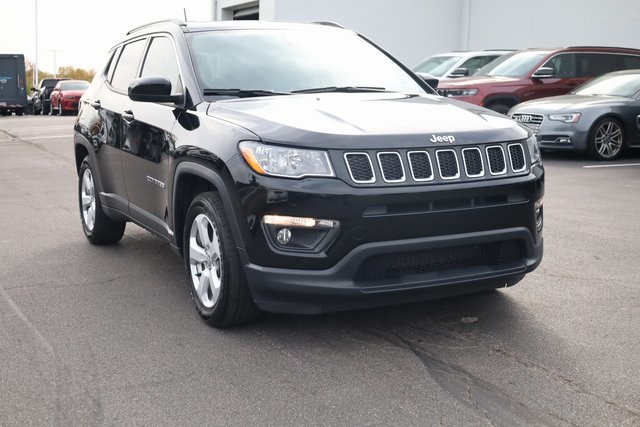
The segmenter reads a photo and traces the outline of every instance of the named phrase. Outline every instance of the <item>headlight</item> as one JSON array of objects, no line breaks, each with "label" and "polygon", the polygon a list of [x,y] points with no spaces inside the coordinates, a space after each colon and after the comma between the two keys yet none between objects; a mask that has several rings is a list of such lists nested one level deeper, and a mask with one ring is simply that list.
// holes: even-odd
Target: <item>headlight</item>
[{"label": "headlight", "polygon": [[442,91],[443,96],[450,97],[461,97],[474,96],[478,93],[478,89],[443,89]]},{"label": "headlight", "polygon": [[541,163],[541,155],[539,146],[537,140],[536,136],[535,135],[530,137],[527,140],[527,146],[529,151],[531,162],[531,164]]},{"label": "headlight", "polygon": [[581,116],[581,113],[568,113],[564,114],[553,114],[548,116],[549,119],[553,121],[560,121],[566,123],[577,123]]},{"label": "headlight", "polygon": [[335,176],[327,152],[323,151],[268,145],[251,141],[244,141],[240,143],[240,150],[243,157],[252,170],[259,174],[295,178],[300,178],[306,176],[324,176],[331,177]]}]

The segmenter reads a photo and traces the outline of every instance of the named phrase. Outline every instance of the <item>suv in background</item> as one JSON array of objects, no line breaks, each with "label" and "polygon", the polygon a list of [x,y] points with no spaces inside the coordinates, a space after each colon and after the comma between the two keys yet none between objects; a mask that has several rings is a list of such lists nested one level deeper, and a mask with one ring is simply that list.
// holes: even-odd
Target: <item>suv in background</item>
[{"label": "suv in background", "polygon": [[99,71],[83,97],[74,128],[75,165],[78,173],[79,211],[83,233],[93,245],[119,242],[129,220],[163,238],[182,254],[187,284],[198,314],[210,324],[219,327],[250,321],[260,312],[317,313],[417,301],[514,285],[540,264],[543,252],[543,214],[544,172],[536,140],[530,130],[495,112],[443,98],[399,62],[355,32],[330,24],[293,24],[244,21],[189,23],[174,21],[150,24],[133,30],[110,51],[106,67]]},{"label": "suv in background", "polygon": [[50,95],[56,85],[59,81],[68,80],[64,78],[47,78],[40,81],[38,88],[33,90],[34,91],[31,97],[33,108],[33,114],[37,115],[41,114],[45,115],[50,113]]},{"label": "suv in background", "polygon": [[475,76],[446,81],[438,85],[438,92],[442,95],[485,107],[504,114],[512,107],[521,102],[539,98],[565,94],[588,80],[606,73],[614,71],[640,68],[640,50],[624,48],[600,47],[570,47],[553,49],[526,49],[502,56],[479,71]]},{"label": "suv in background", "polygon": [[413,70],[415,72],[428,74],[439,79],[457,78],[471,76],[478,72],[482,68],[497,58],[514,50],[495,50],[473,51],[456,51],[448,53],[433,55],[414,67]]}]

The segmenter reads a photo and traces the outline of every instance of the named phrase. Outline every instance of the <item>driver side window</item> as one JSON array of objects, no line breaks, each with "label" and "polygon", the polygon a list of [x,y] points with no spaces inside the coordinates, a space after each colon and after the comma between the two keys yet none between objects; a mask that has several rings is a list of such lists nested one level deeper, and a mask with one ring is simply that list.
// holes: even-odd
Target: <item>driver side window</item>
[{"label": "driver side window", "polygon": [[557,55],[552,58],[543,65],[543,67],[549,67],[554,69],[555,73],[555,77],[560,78],[571,78],[576,77],[576,54],[560,54],[562,55]]},{"label": "driver side window", "polygon": [[172,90],[171,95],[178,95],[183,93],[182,84],[176,57],[174,51],[173,45],[170,39],[166,37],[153,37],[145,59],[142,70],[141,77],[155,76],[167,78],[171,83]]}]

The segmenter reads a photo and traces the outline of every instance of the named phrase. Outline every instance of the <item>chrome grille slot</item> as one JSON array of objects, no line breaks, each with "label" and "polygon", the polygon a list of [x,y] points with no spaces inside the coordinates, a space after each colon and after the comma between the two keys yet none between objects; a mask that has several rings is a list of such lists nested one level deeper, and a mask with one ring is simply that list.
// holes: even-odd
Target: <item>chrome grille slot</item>
[{"label": "chrome grille slot", "polygon": [[392,183],[405,182],[405,173],[400,154],[396,152],[379,152],[377,155],[378,160],[383,179],[385,182]]},{"label": "chrome grille slot", "polygon": [[528,127],[535,132],[538,131],[544,119],[544,115],[539,114],[513,113],[511,118],[523,124]]},{"label": "chrome grille slot", "polygon": [[466,175],[471,178],[475,178],[484,176],[484,167],[482,159],[481,152],[478,148],[466,148],[462,150],[462,154],[464,165]]},{"label": "chrome grille slot", "polygon": [[375,182],[375,175],[370,157],[367,153],[345,153],[344,156],[345,160],[351,179],[356,183],[371,183]]},{"label": "chrome grille slot", "polygon": [[409,163],[413,179],[418,182],[423,181],[430,181],[434,179],[433,169],[430,156],[428,152],[424,151],[412,151],[408,153]]},{"label": "chrome grille slot", "polygon": [[489,168],[491,175],[502,175],[507,173],[506,163],[505,158],[504,151],[502,146],[491,146],[486,148],[487,157]]},{"label": "chrome grille slot", "polygon": [[445,150],[436,150],[436,157],[438,165],[438,168],[441,178],[445,180],[449,180],[458,179],[460,176],[460,171],[459,171],[457,155],[455,151],[451,149]]},{"label": "chrome grille slot", "polygon": [[510,162],[513,172],[521,172],[526,170],[526,161],[525,156],[524,149],[521,144],[511,144],[508,146]]}]

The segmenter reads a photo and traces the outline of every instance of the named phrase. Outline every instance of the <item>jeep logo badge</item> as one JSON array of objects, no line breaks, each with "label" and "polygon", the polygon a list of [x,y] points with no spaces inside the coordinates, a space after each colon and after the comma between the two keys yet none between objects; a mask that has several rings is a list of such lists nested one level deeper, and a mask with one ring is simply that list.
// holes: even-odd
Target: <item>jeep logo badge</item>
[{"label": "jeep logo badge", "polygon": [[437,136],[432,134],[431,138],[429,140],[430,142],[435,143],[449,143],[453,144],[455,142],[455,138],[453,135]]}]

